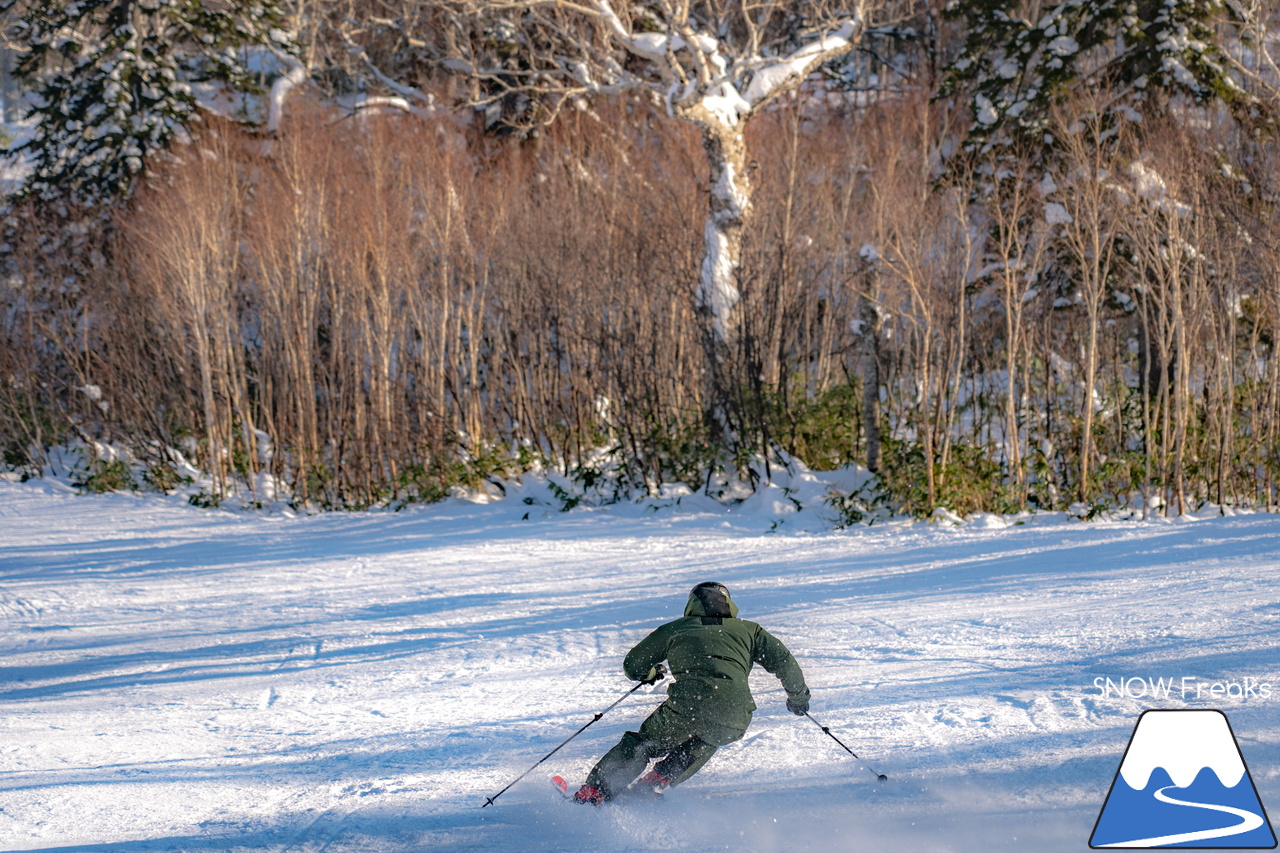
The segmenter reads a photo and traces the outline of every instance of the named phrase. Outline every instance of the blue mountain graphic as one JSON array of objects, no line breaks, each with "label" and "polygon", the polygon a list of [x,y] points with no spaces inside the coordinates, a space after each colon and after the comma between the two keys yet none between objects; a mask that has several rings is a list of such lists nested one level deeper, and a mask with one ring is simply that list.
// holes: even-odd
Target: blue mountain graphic
[{"label": "blue mountain graphic", "polygon": [[1207,767],[1200,770],[1191,785],[1184,788],[1175,787],[1169,773],[1161,766],[1152,772],[1145,789],[1132,789],[1121,775],[1117,775],[1090,842],[1092,847],[1102,847],[1140,840],[1211,830],[1224,829],[1243,824],[1243,819],[1234,814],[1161,801],[1155,794],[1162,792],[1167,798],[1188,803],[1233,807],[1257,815],[1262,821],[1261,825],[1246,832],[1230,834],[1209,840],[1196,840],[1158,845],[1163,847],[1271,849],[1277,843],[1249,776],[1245,774],[1237,785],[1230,788],[1223,785],[1213,771]]}]

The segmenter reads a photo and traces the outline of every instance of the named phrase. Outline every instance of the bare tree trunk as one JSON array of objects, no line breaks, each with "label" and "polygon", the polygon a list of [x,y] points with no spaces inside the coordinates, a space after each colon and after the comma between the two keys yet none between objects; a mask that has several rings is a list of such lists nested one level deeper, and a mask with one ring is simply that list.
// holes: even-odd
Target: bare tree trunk
[{"label": "bare tree trunk", "polygon": [[[1266,448],[1275,448],[1280,440],[1280,432],[1277,428],[1277,424],[1280,420],[1280,366],[1273,359],[1268,366],[1269,379],[1268,386],[1269,390],[1267,411]],[[1266,507],[1269,512],[1274,511],[1276,506],[1276,494],[1274,470],[1274,458],[1266,460],[1265,466],[1266,474]],[[1273,341],[1280,340],[1280,323],[1272,328]],[[1272,349],[1274,355],[1275,347],[1274,343]]]},{"label": "bare tree trunk", "polygon": [[18,114],[17,108],[18,90],[13,74],[13,53],[8,47],[0,47],[0,119],[7,123],[14,121]]},{"label": "bare tree trunk", "polygon": [[933,333],[932,318],[926,314],[926,324],[920,329],[924,339],[921,351],[920,381],[921,411],[919,427],[922,434],[928,505],[928,509],[931,513],[937,507],[937,488],[935,474],[935,447],[929,403],[932,392],[932,357],[931,344]]},{"label": "bare tree trunk", "polygon": [[1022,299],[1014,285],[1014,274],[1006,269],[1004,276],[1005,299],[1006,371],[1005,419],[1005,450],[1010,473],[1013,479],[1020,510],[1026,507],[1026,478],[1023,470],[1016,390],[1018,346],[1021,335]]},{"label": "bare tree trunk", "polygon": [[864,275],[864,288],[859,307],[862,341],[859,367],[862,383],[863,411],[863,426],[865,434],[866,452],[865,459],[868,470],[875,474],[880,468],[881,446],[880,415],[880,367],[879,336],[883,318],[873,296],[878,293],[877,276],[873,261],[869,259]]},{"label": "bare tree trunk", "polygon": [[[1100,295],[1097,287],[1090,286],[1090,292],[1086,295],[1088,319],[1088,332],[1084,384],[1083,421],[1081,439],[1080,479],[1078,499],[1083,502],[1089,501],[1090,464],[1093,444],[1094,396],[1097,371],[1097,353],[1098,319]],[[1091,283],[1097,282],[1096,276]]]},{"label": "bare tree trunk", "polygon": [[1180,276],[1175,275],[1170,278],[1173,285],[1173,325],[1176,359],[1174,393],[1174,463],[1173,477],[1174,499],[1177,515],[1182,516],[1186,511],[1185,480],[1185,461],[1189,410],[1190,378],[1189,355],[1187,350],[1186,321],[1183,306],[1182,282]]},{"label": "bare tree trunk", "polygon": [[1140,387],[1142,395],[1144,477],[1143,482],[1143,507],[1142,520],[1148,520],[1151,501],[1152,485],[1152,450],[1154,438],[1153,431],[1154,424],[1151,408],[1152,393],[1151,384],[1151,338],[1149,308],[1149,296],[1143,292],[1140,296],[1141,302],[1141,328],[1142,332],[1140,368]]},{"label": "bare tree trunk", "polygon": [[[955,276],[956,294],[954,332],[954,359],[948,358],[945,380],[941,389],[942,399],[938,421],[941,428],[943,445],[939,465],[945,483],[951,449],[956,411],[958,404],[963,377],[966,346],[966,285],[972,253],[972,236],[968,226],[966,205],[963,200],[956,198],[956,225],[962,237],[960,244],[962,255],[958,258],[960,265]],[[945,419],[941,416],[945,410]]]}]

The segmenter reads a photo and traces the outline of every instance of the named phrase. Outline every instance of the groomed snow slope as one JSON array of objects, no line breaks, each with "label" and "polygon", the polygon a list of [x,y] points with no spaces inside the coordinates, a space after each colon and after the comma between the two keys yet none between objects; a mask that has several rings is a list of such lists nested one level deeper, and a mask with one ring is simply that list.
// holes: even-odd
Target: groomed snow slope
[{"label": "groomed snow slope", "polygon": [[[1013,525],[987,517],[959,527],[901,524],[831,533],[771,535],[766,515],[711,510],[657,513],[618,508],[523,518],[529,507],[511,500],[485,506],[458,502],[403,512],[301,517],[199,510],[157,497],[78,497],[48,481],[0,487],[0,849],[70,851],[577,851],[706,850],[1083,851],[1140,710],[1149,707],[1221,707],[1229,716],[1264,804],[1280,809],[1279,517],[1254,515],[1169,522],[1083,524],[1052,515]],[[705,578],[729,584],[744,616],[764,623],[794,650],[814,688],[813,712],[891,781],[883,786],[809,722],[786,713],[778,683],[761,671],[752,676],[760,710],[746,739],[722,750],[695,779],[661,799],[592,810],[562,802],[546,780],[555,771],[579,781],[597,757],[662,698],[640,691],[483,811],[482,803],[628,688],[619,659],[645,632],[679,613],[690,585]],[[1094,678],[1193,677],[1192,694],[1156,700],[1103,696]],[[1208,687],[1249,679],[1272,685],[1270,697],[1213,698]]]}]

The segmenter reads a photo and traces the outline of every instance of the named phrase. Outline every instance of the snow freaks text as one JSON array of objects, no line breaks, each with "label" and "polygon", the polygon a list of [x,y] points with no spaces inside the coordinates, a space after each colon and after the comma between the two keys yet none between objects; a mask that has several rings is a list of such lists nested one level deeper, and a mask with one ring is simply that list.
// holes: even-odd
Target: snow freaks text
[{"label": "snow freaks text", "polygon": [[1101,692],[1103,698],[1150,699],[1166,700],[1170,698],[1216,700],[1227,698],[1265,700],[1271,698],[1274,692],[1272,684],[1252,677],[1226,681],[1210,681],[1193,676],[1171,677],[1125,677],[1117,678],[1098,676],[1093,681],[1093,686]]}]

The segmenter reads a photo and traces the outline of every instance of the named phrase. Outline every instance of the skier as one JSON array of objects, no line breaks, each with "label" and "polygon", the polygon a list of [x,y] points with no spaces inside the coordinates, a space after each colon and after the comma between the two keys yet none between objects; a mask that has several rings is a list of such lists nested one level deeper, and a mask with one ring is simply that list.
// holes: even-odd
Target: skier
[{"label": "skier", "polygon": [[748,684],[748,674],[756,662],[779,678],[787,693],[786,708],[798,716],[808,712],[810,695],[801,670],[793,656],[780,641],[755,622],[737,619],[738,609],[724,584],[706,581],[692,588],[683,617],[657,628],[626,655],[623,666],[627,677],[639,681],[660,679],[664,673],[663,661],[669,662],[674,681],[668,688],[668,698],[642,723],[638,732],[629,732],[598,762],[574,797],[577,802],[598,805],[617,796],[643,771],[650,759],[663,757],[639,782],[658,793],[689,778],[707,762],[720,746],[739,740],[746,733],[755,707]]}]

